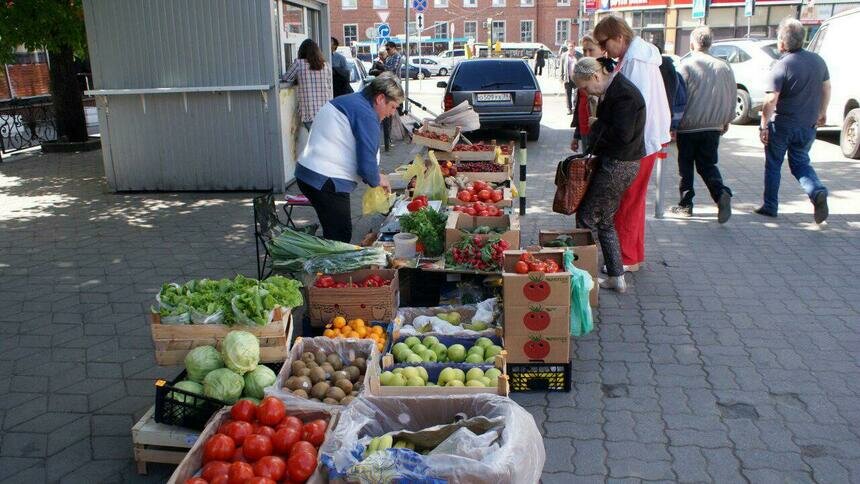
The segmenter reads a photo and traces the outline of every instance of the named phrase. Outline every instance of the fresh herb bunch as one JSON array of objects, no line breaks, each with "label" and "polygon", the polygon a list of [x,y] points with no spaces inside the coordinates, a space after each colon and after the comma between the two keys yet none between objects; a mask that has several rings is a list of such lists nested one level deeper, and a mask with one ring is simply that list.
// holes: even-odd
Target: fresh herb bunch
[{"label": "fresh herb bunch", "polygon": [[424,246],[426,256],[436,256],[442,254],[444,247],[444,231],[447,220],[447,216],[429,207],[424,207],[417,211],[405,214],[400,219],[401,231],[415,234]]}]

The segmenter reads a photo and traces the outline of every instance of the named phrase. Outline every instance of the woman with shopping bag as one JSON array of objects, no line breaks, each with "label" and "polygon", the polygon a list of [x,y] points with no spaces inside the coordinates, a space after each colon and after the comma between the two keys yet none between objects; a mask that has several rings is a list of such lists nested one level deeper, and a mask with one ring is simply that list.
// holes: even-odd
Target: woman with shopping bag
[{"label": "woman with shopping bag", "polygon": [[581,58],[574,67],[574,80],[578,89],[585,90],[589,95],[603,96],[590,127],[594,141],[591,150],[597,161],[588,189],[576,213],[578,225],[597,232],[609,279],[599,281],[602,287],[620,292],[626,292],[620,244],[615,228],[614,221],[622,195],[639,173],[640,160],[645,154],[644,136],[646,117],[645,101],[637,88],[622,73],[614,73],[615,62],[607,58]]}]

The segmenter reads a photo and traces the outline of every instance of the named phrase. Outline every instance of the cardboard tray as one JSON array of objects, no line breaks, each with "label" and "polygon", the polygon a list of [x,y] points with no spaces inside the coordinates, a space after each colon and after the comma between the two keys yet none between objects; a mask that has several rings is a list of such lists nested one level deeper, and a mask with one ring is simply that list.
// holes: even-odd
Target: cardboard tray
[{"label": "cardboard tray", "polygon": [[[448,249],[455,245],[461,238],[463,233],[461,228],[472,228],[484,225],[492,227],[497,227],[508,228],[504,233],[494,235],[500,235],[500,238],[507,241],[511,248],[520,248],[520,225],[518,215],[512,214],[494,217],[488,217],[470,216],[461,212],[450,212],[446,223],[445,232],[445,248]],[[474,234],[482,239],[486,239],[495,234]]]},{"label": "cardboard tray", "polygon": [[[410,397],[483,394],[488,393],[509,396],[510,388],[506,366],[507,353],[503,350],[501,354],[496,356],[494,366],[499,369],[502,373],[498,379],[498,384],[497,388],[485,387],[432,387],[382,386],[379,379],[381,371],[394,368],[393,355],[385,355],[382,359],[382,370],[376,366],[374,373],[370,375],[369,384],[370,394],[376,396],[403,396]],[[432,368],[426,367],[431,381],[436,381],[442,369],[449,367],[460,368],[467,372],[469,368],[479,367],[487,370],[490,365],[480,365],[456,363],[448,363],[443,366]],[[408,367],[417,365],[404,365]]]},{"label": "cardboard tray", "polygon": [[[446,152],[450,152],[457,143],[460,136],[460,128],[445,128],[428,125],[426,125],[420,130],[412,133],[412,143],[414,144],[426,146],[431,149]],[[428,138],[421,134],[428,131],[440,134],[447,134],[451,140],[447,143],[434,139]]]},{"label": "cardboard tray", "polygon": [[360,281],[372,274],[378,274],[385,279],[392,279],[391,285],[378,288],[342,288],[338,289],[330,288],[325,289],[314,287],[313,282],[316,276],[308,275],[305,279],[307,290],[307,314],[313,326],[322,326],[328,323],[333,317],[341,315],[349,319],[361,318],[366,321],[392,321],[399,305],[399,278],[397,269],[362,269],[356,271],[330,275],[338,282]]}]

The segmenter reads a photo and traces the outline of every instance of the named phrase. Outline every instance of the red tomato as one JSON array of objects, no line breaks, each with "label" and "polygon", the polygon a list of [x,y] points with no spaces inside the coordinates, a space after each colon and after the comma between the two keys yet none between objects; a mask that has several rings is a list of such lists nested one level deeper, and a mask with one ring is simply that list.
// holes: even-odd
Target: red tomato
[{"label": "red tomato", "polygon": [[480,200],[485,201],[490,200],[491,196],[491,192],[489,190],[483,189],[479,191],[477,195]]},{"label": "red tomato", "polygon": [[203,462],[216,461],[214,460],[226,461],[232,458],[236,447],[235,443],[229,436],[219,433],[217,433],[209,438],[204,445],[204,455]]},{"label": "red tomato", "polygon": [[280,480],[286,472],[286,461],[280,457],[274,456],[266,456],[257,461],[253,466],[255,475],[257,476],[270,478],[276,481]]},{"label": "red tomato", "polygon": [[498,208],[494,206],[491,205],[487,207],[487,211],[489,216],[499,216],[500,212]]},{"label": "red tomato", "polygon": [[544,281],[531,281],[523,286],[523,293],[527,300],[537,302],[545,300],[551,294],[551,287]]},{"label": "red tomato", "polygon": [[293,445],[293,446],[290,450],[290,456],[299,453],[310,453],[316,456],[317,454],[317,450],[313,445],[306,441],[302,440]]},{"label": "red tomato", "polygon": [[414,200],[420,202],[423,206],[427,206],[428,204],[428,197],[425,195],[420,195],[416,197],[415,196]]},{"label": "red tomato", "polygon": [[290,427],[295,429],[301,433],[303,426],[303,422],[298,418],[294,416],[286,416],[282,421],[277,427],[279,429],[283,427]]},{"label": "red tomato", "polygon": [[228,475],[229,479],[229,484],[244,484],[246,480],[254,477],[254,471],[252,466],[245,462],[234,462],[230,467]]},{"label": "red tomato", "polygon": [[521,274],[527,274],[529,270],[529,268],[528,263],[522,260],[520,260],[515,264],[515,268],[514,269],[516,273]]},{"label": "red tomato", "polygon": [[271,438],[275,435],[276,431],[271,427],[263,425],[259,425],[261,426],[258,426],[254,433],[256,434],[263,435],[267,436],[267,437]]},{"label": "red tomato", "polygon": [[470,206],[468,207],[467,207],[462,211],[464,212],[468,215],[473,216],[477,213],[474,207]]},{"label": "red tomato", "polygon": [[225,421],[221,423],[220,427],[219,425],[218,433],[224,433],[223,430],[227,425],[233,421],[233,419],[229,418],[227,419],[225,419]]},{"label": "red tomato", "polygon": [[229,471],[230,465],[229,463],[222,461],[213,461],[206,463],[202,469],[201,476],[204,480],[208,481],[212,481],[216,476],[223,475],[227,475]]},{"label": "red tomato", "polygon": [[257,418],[262,425],[274,426],[280,423],[283,419],[286,413],[285,405],[278,399],[274,397],[266,397],[259,406],[256,413]]},{"label": "red tomato", "polygon": [[500,190],[496,190],[492,192],[491,197],[491,202],[496,203],[502,200],[503,200],[504,196],[502,191]]},{"label": "red tomato", "polygon": [[227,476],[226,474],[217,476],[208,482],[210,483],[208,484],[229,484],[229,479],[228,475]]},{"label": "red tomato", "polygon": [[485,203],[479,201],[479,202],[474,203],[474,205],[473,205],[476,211],[479,211],[486,210],[487,207]]},{"label": "red tomato", "polygon": [[255,432],[252,424],[246,421],[235,420],[224,427],[223,433],[232,439],[237,446],[241,446],[247,436]]},{"label": "red tomato", "polygon": [[241,447],[237,447],[232,459],[231,458],[231,462],[247,462],[247,460],[244,455],[243,451]]},{"label": "red tomato", "polygon": [[245,481],[244,484],[277,484],[277,482],[276,481],[266,477],[261,477],[257,476],[252,478]]},{"label": "red tomato", "polygon": [[535,260],[537,261],[531,262],[529,264],[529,271],[532,272],[546,272],[546,264],[543,262],[539,261]]},{"label": "red tomato", "polygon": [[209,484],[208,481],[200,477],[193,477],[184,481],[184,484]]},{"label": "red tomato", "polygon": [[230,415],[233,419],[248,422],[252,422],[256,415],[256,405],[252,402],[248,400],[239,400],[231,409]]},{"label": "red tomato", "polygon": [[298,482],[304,482],[312,475],[316,468],[316,456],[307,452],[297,452],[299,453],[292,454],[287,461],[287,471],[291,480]]},{"label": "red tomato", "polygon": [[293,427],[286,426],[279,428],[272,439],[273,447],[275,453],[283,455],[287,455],[292,446],[301,439],[301,431],[300,431]]},{"label": "red tomato", "polygon": [[489,214],[488,210],[485,209],[478,212],[477,213],[478,216],[485,217],[489,216]]},{"label": "red tomato", "polygon": [[302,439],[307,441],[316,447],[319,447],[323,442],[327,425],[324,420],[318,419],[306,424],[303,426]]},{"label": "red tomato", "polygon": [[467,190],[462,190],[458,193],[457,197],[460,201],[467,202],[471,201],[471,193]]},{"label": "red tomato", "polygon": [[265,456],[272,454],[273,446],[271,438],[264,435],[254,434],[246,437],[243,447],[243,453],[249,462],[255,462]]},{"label": "red tomato", "polygon": [[485,182],[481,181],[475,181],[473,185],[474,191],[479,192],[488,188],[488,186]]}]

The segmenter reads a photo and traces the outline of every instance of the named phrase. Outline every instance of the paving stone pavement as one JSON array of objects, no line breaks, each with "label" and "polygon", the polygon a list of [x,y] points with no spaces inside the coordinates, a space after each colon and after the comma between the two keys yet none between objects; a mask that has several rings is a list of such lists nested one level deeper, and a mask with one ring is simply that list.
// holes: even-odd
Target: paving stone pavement
[{"label": "paving stone pavement", "polygon": [[[831,191],[831,219],[825,228],[812,224],[812,208],[793,179],[784,176],[780,217],[774,221],[751,214],[761,194],[762,158],[754,127],[731,128],[721,149],[724,177],[735,193],[735,214],[726,226],[716,224],[716,211],[700,182],[695,217],[653,219],[653,190],[648,209],[647,260],[643,271],[627,277],[632,289],[623,296],[602,291],[595,332],[574,342],[573,392],[513,396],[533,414],[546,440],[545,482],[660,481],[711,482],[860,482],[860,288],[857,284],[860,250],[860,163],[843,159],[834,144],[817,140],[812,151],[820,175]],[[0,165],[0,383],[0,482],[163,482],[173,467],[155,464],[147,477],[136,475],[129,428],[153,403],[153,379],[177,374],[177,369],[155,367],[145,314],[162,282],[255,273],[250,193],[113,194],[106,191],[100,153],[66,155],[18,155]],[[523,220],[524,240],[534,242],[538,227],[570,227],[571,219],[550,213],[555,162],[566,152],[569,136],[559,97],[548,105],[542,138],[529,149],[528,215]],[[408,147],[399,143],[385,159],[386,166],[409,159]],[[667,165],[665,197],[674,202],[675,169]],[[377,220],[356,216],[357,236]]]}]

